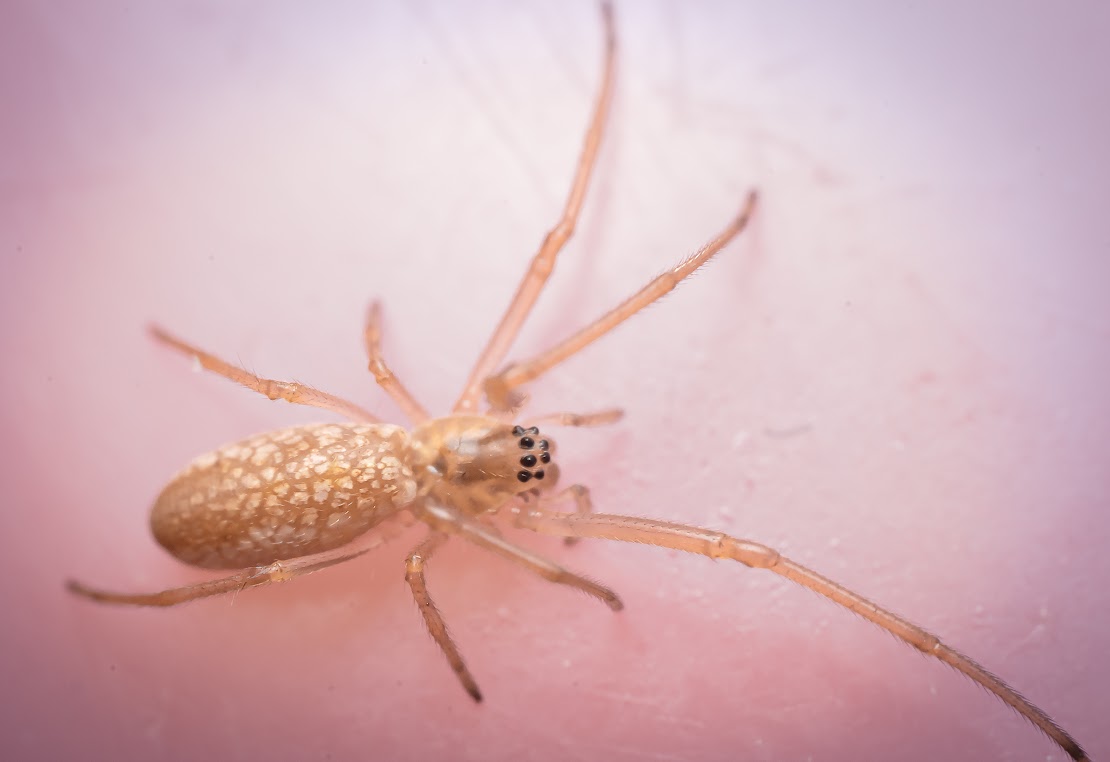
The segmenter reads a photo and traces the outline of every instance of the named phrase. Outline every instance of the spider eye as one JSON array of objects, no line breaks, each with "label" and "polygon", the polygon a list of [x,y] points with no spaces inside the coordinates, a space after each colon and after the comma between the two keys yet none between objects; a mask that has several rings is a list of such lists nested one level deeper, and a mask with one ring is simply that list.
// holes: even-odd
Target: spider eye
[{"label": "spider eye", "polygon": [[517,425],[512,428],[512,435],[517,438],[517,442],[520,449],[526,452],[520,454],[516,462],[523,468],[516,473],[517,480],[522,483],[526,483],[532,480],[540,481],[545,479],[548,474],[544,469],[545,464],[550,474],[549,483],[554,483],[558,477],[558,470],[552,461],[551,444],[547,439],[539,439],[539,428],[535,426],[527,427]]}]

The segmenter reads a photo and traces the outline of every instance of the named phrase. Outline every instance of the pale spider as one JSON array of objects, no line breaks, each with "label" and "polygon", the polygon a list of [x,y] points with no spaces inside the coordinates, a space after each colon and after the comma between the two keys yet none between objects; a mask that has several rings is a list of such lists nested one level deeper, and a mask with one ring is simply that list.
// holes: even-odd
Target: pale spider
[{"label": "pale spider", "polygon": [[[425,586],[424,564],[449,537],[456,534],[551,581],[580,589],[618,612],[624,606],[616,593],[506,539],[490,519],[508,513],[514,526],[575,540],[586,537],[644,543],[741,563],[781,575],[862,616],[923,653],[948,664],[994,694],[1036,726],[1076,760],[1088,759],[1079,744],[1050,718],[995,675],[929,633],[764,545],[704,528],[630,516],[593,513],[588,489],[580,484],[553,491],[559,476],[553,441],[535,425],[596,426],[620,420],[620,409],[584,414],[563,413],[524,419],[526,426],[511,422],[527,400],[519,388],[579,351],[673,289],[743,231],[755,207],[756,193],[750,193],[737,216],[699,251],[595,321],[547,351],[497,371],[550,275],[557,255],[573,233],[596,160],[609,106],[616,44],[612,9],[603,3],[605,46],[602,80],[574,178],[561,218],[546,236],[505,313],[475,365],[450,415],[432,419],[387,367],[380,350],[380,307],[373,304],[365,326],[365,344],[373,376],[415,425],[411,432],[383,422],[351,402],[303,385],[261,378],[154,328],[156,339],[196,359],[202,367],[269,397],[332,411],[358,422],[303,426],[267,433],[225,447],[196,459],[165,488],[152,508],[151,527],[157,541],[180,560],[204,568],[242,570],[224,578],[147,594],[105,592],[70,581],[69,590],[101,603],[164,606],[285,580],[352,559],[369,550],[351,544],[387,519],[426,523],[429,534],[407,557],[406,578],[428,628],[467,693],[477,702],[483,697]],[[478,411],[484,394],[489,409]]]}]

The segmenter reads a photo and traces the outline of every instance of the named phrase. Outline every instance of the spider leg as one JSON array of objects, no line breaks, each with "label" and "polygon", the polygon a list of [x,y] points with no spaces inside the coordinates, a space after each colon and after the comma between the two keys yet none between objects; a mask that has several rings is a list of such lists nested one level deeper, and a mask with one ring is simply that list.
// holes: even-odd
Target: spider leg
[{"label": "spider leg", "polygon": [[196,359],[203,368],[224,377],[273,400],[282,399],[288,402],[328,410],[353,420],[374,423],[380,422],[378,418],[351,402],[297,382],[287,382],[262,378],[183,341],[173,336],[157,325],[150,325],[150,332],[156,340]]},{"label": "spider leg", "polygon": [[[573,515],[588,514],[592,512],[592,500],[588,488],[583,485],[572,485],[552,495],[542,494],[538,499],[538,506],[546,512],[551,512],[551,506],[570,501],[574,501],[575,509],[572,513],[560,515]],[[574,536],[564,536],[564,544],[569,545],[577,544],[582,538]],[[516,526],[524,526],[519,518]],[[527,511],[527,506],[523,512],[518,512],[518,517]]]},{"label": "spider leg", "polygon": [[141,606],[167,607],[194,600],[234,592],[275,582],[281,582],[351,560],[367,552],[371,547],[355,551],[324,554],[277,562],[264,566],[247,569],[230,576],[152,593],[115,593],[91,588],[73,580],[67,581],[66,587],[70,592],[101,603]]},{"label": "spider leg", "polygon": [[615,592],[587,578],[571,572],[549,560],[515,544],[503,538],[497,531],[446,507],[426,503],[419,512],[420,517],[440,532],[459,535],[473,543],[520,565],[549,581],[576,588],[599,599],[615,611],[623,609],[623,603]]},{"label": "spider leg", "polygon": [[491,406],[500,409],[513,406],[514,390],[523,384],[531,381],[578,352],[672,290],[682,281],[702,266],[746,228],[757,201],[757,194],[753,191],[748,196],[740,212],[720,233],[697,252],[650,282],[634,295],[554,347],[524,362],[515,363],[499,373],[486,379],[484,387]]},{"label": "spider leg", "polygon": [[412,423],[420,424],[430,417],[425,409],[400,382],[385,362],[381,350],[381,305],[376,300],[370,307],[365,325],[364,338],[368,359],[368,367],[377,382],[395,401]]},{"label": "spider leg", "polygon": [[476,701],[480,702],[482,697],[479,689],[449,633],[445,621],[429,595],[424,576],[424,564],[447,538],[447,535],[434,531],[407,557],[405,579],[422,614],[429,632],[441,649],[456,675],[469,695]]},{"label": "spider leg", "polygon": [[527,422],[529,426],[542,426],[547,425],[569,427],[592,427],[608,425],[616,423],[624,417],[624,411],[618,407],[585,414],[565,412],[541,415],[536,417],[528,418]]},{"label": "spider leg", "polygon": [[992,693],[1042,731],[1075,760],[1087,760],[1086,754],[1077,742],[1044,712],[1027,700],[1013,688],[970,658],[941,642],[936,636],[825,577],[783,556],[775,550],[764,545],[695,526],[627,516],[615,515],[549,512],[537,507],[518,511],[516,525],[539,532],[564,537],[587,537],[648,544],[702,555],[716,559],[731,559],[750,567],[770,571],[823,596],[870,621],[916,649],[949,665]]},{"label": "spider leg", "polygon": [[602,81],[596,98],[592,118],[586,134],[574,178],[560,220],[547,234],[532,261],[511,302],[474,366],[463,390],[453,409],[455,413],[475,412],[483,389],[483,382],[505,356],[553,270],[556,257],[574,232],[597,156],[608,113],[614,76],[614,58],[616,43],[612,6],[607,1],[601,4],[605,35],[605,45]]}]

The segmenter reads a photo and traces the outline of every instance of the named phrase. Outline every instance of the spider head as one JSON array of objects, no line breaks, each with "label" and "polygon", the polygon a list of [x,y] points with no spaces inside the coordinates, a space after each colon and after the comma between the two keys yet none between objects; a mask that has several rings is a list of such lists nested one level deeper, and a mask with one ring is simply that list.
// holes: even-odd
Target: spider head
[{"label": "spider head", "polygon": [[448,505],[472,514],[495,511],[517,495],[534,490],[543,490],[553,485],[558,477],[558,470],[553,461],[554,443],[542,436],[536,427],[511,426],[495,419],[482,416],[450,416],[426,422],[413,432],[412,441],[420,492]]}]

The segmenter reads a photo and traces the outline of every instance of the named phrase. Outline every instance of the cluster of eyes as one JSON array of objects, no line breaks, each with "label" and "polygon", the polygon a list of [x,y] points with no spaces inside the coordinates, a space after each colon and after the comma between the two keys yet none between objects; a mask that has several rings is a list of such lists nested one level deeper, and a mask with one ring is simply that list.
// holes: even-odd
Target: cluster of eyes
[{"label": "cluster of eyes", "polygon": [[[549,443],[545,438],[538,441],[538,447],[541,451],[539,457],[531,453],[526,454],[520,458],[519,463],[527,469],[534,467],[539,463],[546,464],[550,462]],[[538,428],[534,426],[526,429],[520,426],[515,426],[512,432],[514,436],[520,437],[519,445],[522,449],[529,450],[533,449],[537,444],[534,438],[540,434]],[[534,471],[522,470],[516,475],[520,482],[527,482],[533,478],[540,480],[544,478],[545,472],[542,468]]]}]

